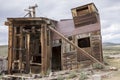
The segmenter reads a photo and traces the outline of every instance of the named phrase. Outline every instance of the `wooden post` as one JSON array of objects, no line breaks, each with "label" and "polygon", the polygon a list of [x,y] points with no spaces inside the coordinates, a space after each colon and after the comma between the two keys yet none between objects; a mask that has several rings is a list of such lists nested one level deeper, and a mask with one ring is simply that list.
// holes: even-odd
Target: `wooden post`
[{"label": "wooden post", "polygon": [[9,25],[9,35],[8,48],[8,73],[11,74],[12,66],[12,60],[13,48],[13,26],[11,25]]},{"label": "wooden post", "polygon": [[48,49],[46,48],[48,48],[47,43],[48,42],[47,37],[47,24],[44,24],[44,33],[45,31],[44,36],[45,36],[44,39],[44,44],[45,54],[44,58],[45,56],[44,60],[45,58],[45,64],[44,62],[45,66],[45,73],[46,75],[48,64],[48,54],[47,53]]},{"label": "wooden post", "polygon": [[80,52],[84,55],[89,58],[95,62],[99,63],[100,65],[105,66],[102,62],[98,61],[97,59],[92,56],[87,52],[76,45],[72,42],[68,40],[68,39],[63,36],[65,35],[63,35],[50,26],[49,25],[49,29],[58,35],[64,40],[73,46]]},{"label": "wooden post", "polygon": [[22,61],[23,49],[23,40],[22,29],[24,28],[20,27],[20,45],[19,49],[20,47],[19,52],[19,68],[21,72],[22,66]]},{"label": "wooden post", "polygon": [[26,72],[29,73],[30,71],[30,34],[26,34],[26,46],[27,50],[26,53]]},{"label": "wooden post", "polygon": [[51,68],[52,65],[51,64],[52,52],[52,40],[51,31],[49,30],[47,30],[47,35],[48,33],[47,38],[47,45],[48,43],[47,47],[48,45],[47,50],[47,70],[51,71],[52,66]]},{"label": "wooden post", "polygon": [[42,60],[41,58],[42,62],[41,60],[42,64],[41,69],[42,75],[45,75],[47,71],[47,38],[46,34],[47,30],[46,32],[47,28],[46,30],[46,24],[42,24],[41,27],[41,56]]},{"label": "wooden post", "polygon": [[18,27],[13,27],[14,29],[14,35],[13,42],[14,40],[13,49],[13,62],[16,58],[16,43],[17,45],[16,40],[17,28]]}]

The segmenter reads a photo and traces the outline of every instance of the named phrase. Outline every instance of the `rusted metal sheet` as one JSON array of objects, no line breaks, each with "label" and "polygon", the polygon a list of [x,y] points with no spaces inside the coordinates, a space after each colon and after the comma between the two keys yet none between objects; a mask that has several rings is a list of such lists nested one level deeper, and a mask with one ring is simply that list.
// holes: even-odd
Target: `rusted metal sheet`
[{"label": "rusted metal sheet", "polygon": [[[100,23],[98,22],[93,24],[87,25],[80,27],[75,28],[73,20],[72,19],[70,20],[65,20],[59,21],[57,25],[56,30],[63,34],[64,34],[65,37],[68,37],[74,35],[80,34],[87,33],[95,31],[100,30]],[[53,34],[53,39],[60,39],[60,37],[55,34]]]}]

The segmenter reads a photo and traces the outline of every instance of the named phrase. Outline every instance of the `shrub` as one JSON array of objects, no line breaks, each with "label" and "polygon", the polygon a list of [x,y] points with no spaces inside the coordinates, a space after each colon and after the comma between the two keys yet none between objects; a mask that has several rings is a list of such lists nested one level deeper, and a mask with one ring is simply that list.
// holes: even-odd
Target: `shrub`
[{"label": "shrub", "polygon": [[87,77],[87,73],[86,75],[83,71],[82,73],[81,71],[79,80],[85,80]]},{"label": "shrub", "polygon": [[71,73],[69,76],[69,78],[74,78],[78,76],[74,73]]},{"label": "shrub", "polygon": [[103,69],[104,67],[98,63],[94,63],[93,65],[93,69]]},{"label": "shrub", "polygon": [[57,78],[57,80],[64,80],[64,79],[60,74]]}]

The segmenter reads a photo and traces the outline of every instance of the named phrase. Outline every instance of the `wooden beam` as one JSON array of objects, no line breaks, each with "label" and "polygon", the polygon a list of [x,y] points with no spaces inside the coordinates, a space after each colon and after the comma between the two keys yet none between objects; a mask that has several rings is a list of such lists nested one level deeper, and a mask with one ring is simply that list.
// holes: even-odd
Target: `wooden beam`
[{"label": "wooden beam", "polygon": [[23,49],[23,37],[22,33],[24,33],[22,31],[23,27],[20,27],[20,35],[21,33],[20,40],[20,44],[19,48],[20,46],[19,57],[19,68],[21,72],[22,66],[22,61]]},{"label": "wooden beam", "polygon": [[41,72],[43,76],[44,73],[44,32],[43,25],[41,25],[41,63],[42,61]]},{"label": "wooden beam", "polygon": [[64,40],[73,46],[80,52],[84,55],[89,58],[93,61],[99,63],[100,65],[105,66],[102,62],[98,61],[97,59],[92,56],[87,52],[76,45],[72,42],[68,40],[68,39],[63,36],[65,35],[63,35],[56,30],[50,26],[49,25],[49,29],[53,32],[57,34],[59,36]]},{"label": "wooden beam", "polygon": [[13,62],[16,58],[16,43],[17,45],[16,38],[17,40],[16,36],[17,32],[17,28],[16,27],[12,27],[14,28],[14,32],[13,41],[14,41],[13,48]]},{"label": "wooden beam", "polygon": [[30,71],[30,34],[26,34],[26,46],[27,50],[26,53],[26,72],[29,73]]},{"label": "wooden beam", "polygon": [[9,35],[8,48],[8,73],[11,74],[12,66],[12,60],[13,48],[13,26],[11,25],[9,25]]},{"label": "wooden beam", "polygon": [[41,27],[41,63],[42,61],[41,71],[42,75],[45,75],[47,71],[47,40],[46,31],[47,33],[46,29],[47,31],[46,24],[42,24]]},{"label": "wooden beam", "polygon": [[52,65],[51,63],[52,53],[52,41],[51,30],[47,30],[47,45],[48,43],[47,48],[47,70],[51,70],[52,68],[51,69]]},{"label": "wooden beam", "polygon": [[48,62],[47,59],[48,61],[48,56],[47,52],[48,48],[47,43],[48,42],[47,37],[47,24],[44,24],[44,47],[45,51],[44,55],[45,63],[44,62],[45,68],[45,75],[47,72]]}]

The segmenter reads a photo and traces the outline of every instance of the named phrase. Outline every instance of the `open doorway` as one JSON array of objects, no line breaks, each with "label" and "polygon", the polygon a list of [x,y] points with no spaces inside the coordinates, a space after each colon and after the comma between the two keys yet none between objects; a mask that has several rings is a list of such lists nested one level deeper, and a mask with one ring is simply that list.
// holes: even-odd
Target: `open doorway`
[{"label": "open doorway", "polygon": [[61,46],[56,46],[52,48],[52,71],[57,71],[61,70]]}]

